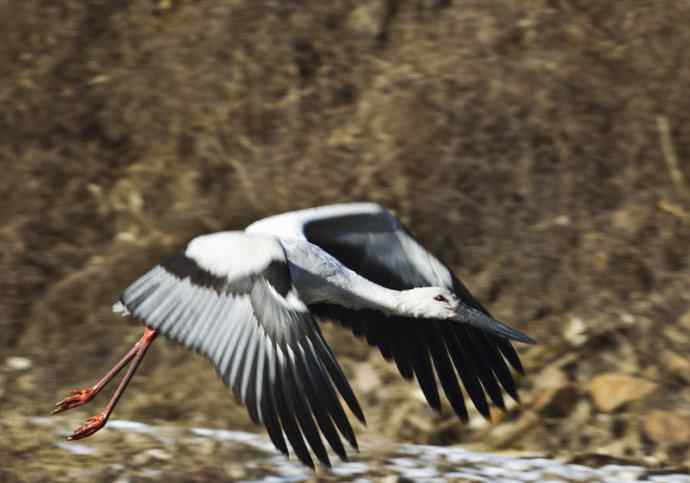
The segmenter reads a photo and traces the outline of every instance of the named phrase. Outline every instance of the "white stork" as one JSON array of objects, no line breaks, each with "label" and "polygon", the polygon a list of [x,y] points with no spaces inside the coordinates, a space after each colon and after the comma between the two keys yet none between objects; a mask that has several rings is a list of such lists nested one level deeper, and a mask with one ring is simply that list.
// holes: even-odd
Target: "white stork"
[{"label": "white stork", "polygon": [[132,363],[106,408],[75,431],[68,439],[85,438],[102,428],[158,332],[211,359],[223,381],[247,408],[253,421],[263,424],[276,447],[287,456],[286,438],[303,464],[314,467],[308,446],[323,464],[331,466],[320,433],[343,460],[347,458],[339,433],[356,449],[356,437],[339,401],[338,393],[361,422],[366,422],[358,401],[314,319],[337,321],[379,348],[384,358],[394,361],[403,377],[417,379],[431,407],[441,409],[436,376],[459,419],[466,421],[468,416],[459,379],[479,412],[489,418],[487,396],[498,408],[505,408],[502,390],[518,401],[516,387],[506,361],[520,373],[524,370],[510,340],[533,344],[535,340],[493,318],[448,268],[418,244],[389,211],[373,203],[354,203],[319,207],[277,215],[253,223],[243,231],[222,232],[196,237],[178,254],[158,265],[127,287],[112,310],[144,321],[145,334],[110,372],[89,389],[76,390],[55,406],[54,414],[89,402],[123,367]]}]

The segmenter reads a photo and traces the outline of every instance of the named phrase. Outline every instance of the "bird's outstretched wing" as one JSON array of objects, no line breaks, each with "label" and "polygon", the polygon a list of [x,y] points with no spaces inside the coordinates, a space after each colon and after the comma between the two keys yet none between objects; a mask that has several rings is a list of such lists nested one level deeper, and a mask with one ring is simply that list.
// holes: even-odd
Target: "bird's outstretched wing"
[{"label": "bird's outstretched wing", "polygon": [[176,255],[152,269],[127,288],[120,299],[118,308],[132,314],[164,335],[209,358],[224,381],[240,401],[245,404],[253,420],[264,424],[275,446],[284,453],[289,453],[284,434],[302,463],[314,467],[307,445],[325,465],[331,464],[320,436],[319,429],[336,453],[345,460],[346,456],[338,431],[356,448],[355,435],[338,399],[338,392],[357,417],[364,423],[362,411],[342,371],[307,308],[298,297],[293,286],[282,246],[276,239],[252,236],[239,232],[222,232],[193,239],[184,253]]},{"label": "bird's outstretched wing", "polygon": [[[509,339],[470,325],[440,320],[420,320],[401,317],[387,317],[374,310],[353,310],[337,305],[320,303],[309,307],[319,317],[337,321],[379,348],[384,357],[395,362],[401,374],[408,380],[415,376],[431,406],[440,410],[440,402],[435,373],[456,414],[465,421],[468,416],[459,380],[480,413],[489,418],[487,395],[496,406],[505,408],[501,387],[514,399],[519,399],[509,364],[518,371],[524,372],[520,360]],[[392,214],[377,204],[367,203],[352,203],[310,209],[274,216],[255,223],[248,231],[268,233],[277,232],[303,237],[322,248],[358,274],[387,288],[401,290],[426,286],[441,286],[452,289],[465,304],[490,316],[488,312],[450,270],[416,241]],[[515,337],[530,342],[528,337],[511,328]]]}]

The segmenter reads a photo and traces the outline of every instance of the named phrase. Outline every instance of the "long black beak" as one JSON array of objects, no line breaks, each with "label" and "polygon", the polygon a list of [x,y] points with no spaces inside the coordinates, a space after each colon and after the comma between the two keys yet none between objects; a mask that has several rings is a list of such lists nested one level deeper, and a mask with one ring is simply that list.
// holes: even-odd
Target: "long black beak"
[{"label": "long black beak", "polygon": [[457,319],[459,322],[466,323],[498,336],[528,344],[536,344],[535,340],[521,332],[508,326],[508,325],[489,316],[483,312],[473,307],[462,305],[458,311]]}]

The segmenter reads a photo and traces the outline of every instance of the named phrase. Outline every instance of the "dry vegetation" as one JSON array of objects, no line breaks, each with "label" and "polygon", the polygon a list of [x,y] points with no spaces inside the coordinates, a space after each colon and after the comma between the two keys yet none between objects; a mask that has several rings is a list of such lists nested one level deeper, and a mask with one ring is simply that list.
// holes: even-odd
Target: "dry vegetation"
[{"label": "dry vegetation", "polygon": [[[468,426],[428,412],[418,392],[363,344],[350,344],[350,335],[332,328],[329,338],[354,381],[370,423],[360,437],[455,444],[573,454],[602,453],[662,463],[688,462],[690,441],[690,252],[690,1],[682,0],[607,2],[596,0],[222,1],[143,0],[132,2],[0,1],[0,339],[0,427],[11,428],[0,449],[32,436],[12,430],[18,417],[45,413],[68,387],[90,382],[138,337],[139,325],[110,315],[110,303],[133,278],[194,235],[211,230],[237,228],[268,213],[337,201],[369,199],[393,208],[425,245],[451,264],[495,314],[538,338],[542,345],[522,350],[529,374],[522,382],[523,405],[487,425],[476,416]],[[160,340],[118,410],[118,417],[232,428],[252,427],[204,361]],[[30,359],[30,369],[11,363],[13,355]]]}]

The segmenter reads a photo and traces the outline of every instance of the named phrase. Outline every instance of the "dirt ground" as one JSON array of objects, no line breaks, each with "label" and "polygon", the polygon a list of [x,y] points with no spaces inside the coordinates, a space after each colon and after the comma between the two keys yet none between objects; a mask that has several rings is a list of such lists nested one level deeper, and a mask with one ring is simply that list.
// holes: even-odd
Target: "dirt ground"
[{"label": "dirt ground", "polygon": [[[20,2],[0,1],[0,422],[0,460],[10,459],[31,433],[16,427],[17,418],[46,414],[69,388],[91,384],[140,335],[140,325],[110,313],[110,305],[129,282],[198,233],[241,227],[259,217],[281,211],[340,201],[372,200],[392,208],[424,245],[450,264],[495,315],[540,340],[536,347],[519,347],[528,374],[520,381],[522,401],[488,423],[475,414],[466,426],[454,419],[447,404],[440,416],[427,409],[420,391],[362,342],[330,325],[325,333],[356,389],[369,423],[356,429],[361,440],[377,434],[391,440],[577,455],[613,455],[660,465],[690,465],[690,37],[688,0],[605,2],[597,0],[450,0],[280,1],[142,0],[130,2],[29,0]],[[178,425],[257,430],[202,359],[162,339],[156,343],[115,414],[121,418]]]}]

